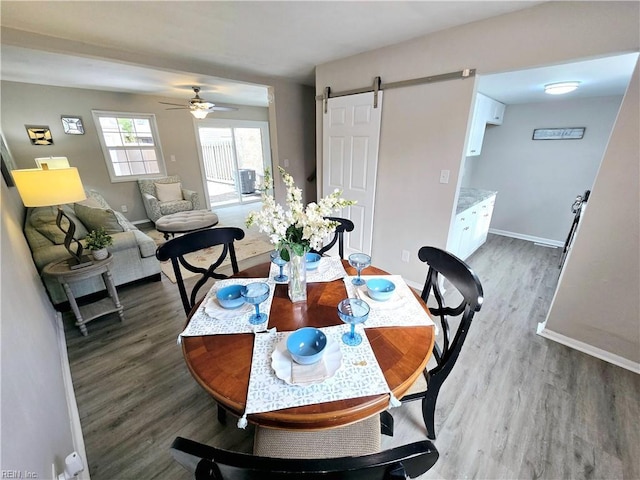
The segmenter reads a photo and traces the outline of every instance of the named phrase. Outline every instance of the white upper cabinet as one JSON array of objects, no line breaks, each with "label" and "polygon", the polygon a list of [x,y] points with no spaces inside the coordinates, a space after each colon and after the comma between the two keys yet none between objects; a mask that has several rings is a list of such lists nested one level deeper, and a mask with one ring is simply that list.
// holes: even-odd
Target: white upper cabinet
[{"label": "white upper cabinet", "polygon": [[482,147],[485,132],[486,124],[501,125],[503,121],[505,109],[505,105],[480,93],[476,93],[476,102],[472,119],[471,129],[467,149],[466,156],[475,156],[480,155]]},{"label": "white upper cabinet", "polygon": [[485,97],[490,101],[490,105],[487,119],[487,123],[495,125],[502,125],[504,117],[505,109],[505,105],[488,97]]}]

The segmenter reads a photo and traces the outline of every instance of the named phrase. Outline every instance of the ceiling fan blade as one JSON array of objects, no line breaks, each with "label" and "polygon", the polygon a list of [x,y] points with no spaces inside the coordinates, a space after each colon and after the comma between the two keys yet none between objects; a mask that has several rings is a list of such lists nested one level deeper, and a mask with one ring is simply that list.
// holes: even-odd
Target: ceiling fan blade
[{"label": "ceiling fan blade", "polygon": [[174,107],[170,108],[166,108],[165,110],[179,110],[181,109],[186,110],[190,109],[187,107]]},{"label": "ceiling fan blade", "polygon": [[214,106],[210,108],[207,110],[212,111],[236,111],[239,109],[235,107],[218,106]]},{"label": "ceiling fan blade", "polygon": [[184,108],[187,108],[183,105],[185,104],[180,104],[165,102],[158,102],[161,104],[169,105],[180,106]]}]

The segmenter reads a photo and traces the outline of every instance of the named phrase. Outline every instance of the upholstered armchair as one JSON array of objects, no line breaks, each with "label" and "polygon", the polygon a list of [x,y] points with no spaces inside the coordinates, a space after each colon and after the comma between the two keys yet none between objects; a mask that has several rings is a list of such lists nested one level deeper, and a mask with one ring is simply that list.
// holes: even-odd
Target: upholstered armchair
[{"label": "upholstered armchair", "polygon": [[168,176],[154,179],[139,179],[138,184],[142,195],[143,201],[148,218],[154,223],[162,216],[184,211],[201,209],[197,192],[182,188],[181,180],[179,176]]}]

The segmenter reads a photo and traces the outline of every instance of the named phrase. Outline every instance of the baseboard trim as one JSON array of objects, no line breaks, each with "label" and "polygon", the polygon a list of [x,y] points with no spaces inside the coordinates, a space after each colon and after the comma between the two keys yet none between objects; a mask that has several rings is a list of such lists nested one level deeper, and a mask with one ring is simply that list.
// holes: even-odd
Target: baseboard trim
[{"label": "baseboard trim", "polygon": [[527,235],[502,230],[494,229],[489,229],[489,233],[529,241],[536,243],[557,247],[564,247],[564,242]]},{"label": "baseboard trim", "polygon": [[84,470],[76,477],[80,480],[90,480],[90,477],[84,440],[72,379],[67,351],[66,339],[64,331],[62,316],[60,312],[55,312],[58,346],[59,347],[64,386],[67,402],[68,411],[71,424],[70,425],[72,440],[75,450],[81,458],[84,465]]},{"label": "baseboard trim", "polygon": [[546,328],[546,322],[538,323],[537,334],[543,337],[595,357],[612,364],[626,369],[640,375],[640,363],[635,362],[620,356],[585,343],[555,332]]}]

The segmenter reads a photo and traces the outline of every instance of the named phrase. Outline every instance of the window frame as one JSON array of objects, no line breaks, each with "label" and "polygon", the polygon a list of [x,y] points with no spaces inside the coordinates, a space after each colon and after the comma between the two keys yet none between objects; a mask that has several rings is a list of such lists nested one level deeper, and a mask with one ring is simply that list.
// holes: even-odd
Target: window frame
[{"label": "window frame", "polygon": [[[155,114],[99,110],[92,110],[92,114],[96,128],[105,163],[112,183],[128,182],[137,181],[138,179],[155,178],[166,176],[166,165],[163,156]],[[110,152],[113,150],[130,150],[141,149],[140,145],[128,147],[110,147],[106,145],[105,135],[100,122],[101,117],[127,118],[148,120],[149,122],[151,133],[154,143],[153,148],[155,151],[159,171],[154,173],[124,175],[116,175]]]}]

